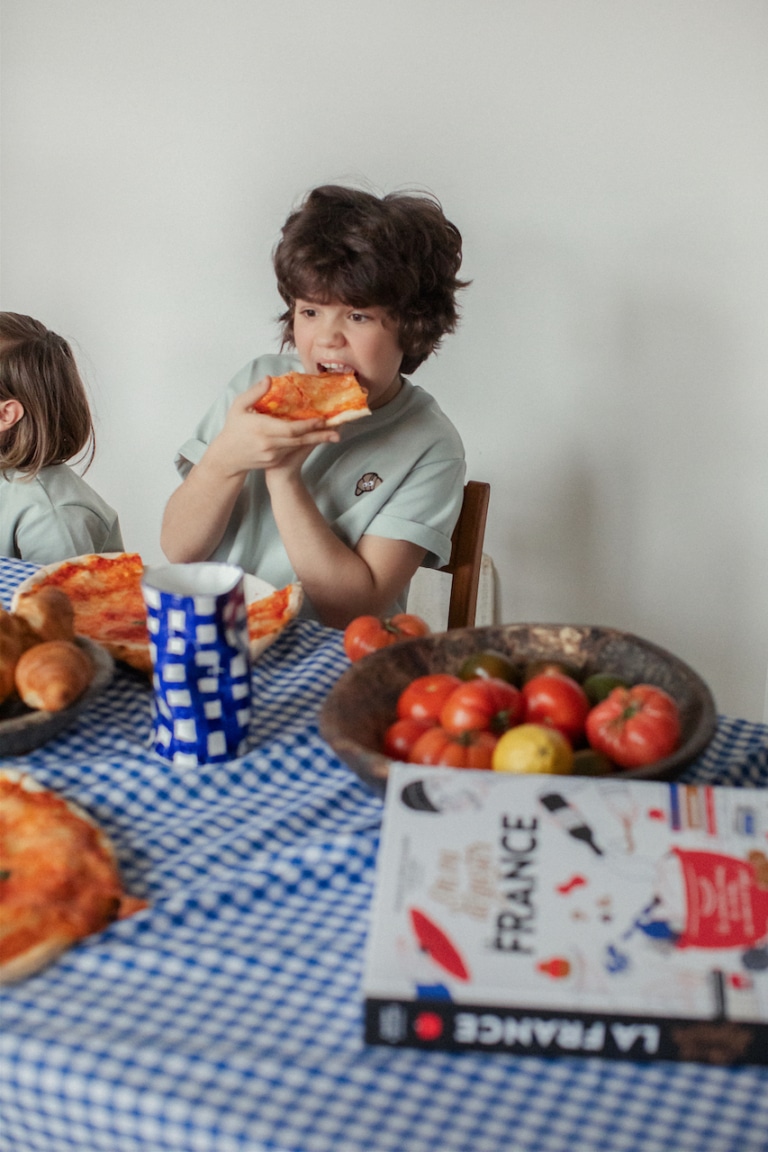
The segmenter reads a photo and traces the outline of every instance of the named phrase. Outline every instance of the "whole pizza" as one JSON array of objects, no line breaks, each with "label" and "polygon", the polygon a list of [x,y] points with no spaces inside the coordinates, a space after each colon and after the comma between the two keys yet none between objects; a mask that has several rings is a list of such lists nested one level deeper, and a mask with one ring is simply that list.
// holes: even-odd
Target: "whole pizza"
[{"label": "whole pizza", "polygon": [[102,930],[113,922],[146,907],[146,901],[125,894],[110,840],[80,807],[41,786],[32,776],[12,769],[0,769],[0,984],[21,980],[47,966],[78,940]]},{"label": "whole pizza", "polygon": [[[101,644],[116,658],[150,676],[152,671],[146,608],[141,589],[143,562],[138,553],[116,553],[112,554],[89,554],[41,568],[15,590],[11,610],[18,611],[43,588],[56,587],[65,592],[73,606],[75,632]],[[298,612],[302,601],[301,584],[294,583],[277,590],[245,574],[250,655],[254,658],[269,645]],[[255,594],[249,595],[249,588],[256,588]]]}]

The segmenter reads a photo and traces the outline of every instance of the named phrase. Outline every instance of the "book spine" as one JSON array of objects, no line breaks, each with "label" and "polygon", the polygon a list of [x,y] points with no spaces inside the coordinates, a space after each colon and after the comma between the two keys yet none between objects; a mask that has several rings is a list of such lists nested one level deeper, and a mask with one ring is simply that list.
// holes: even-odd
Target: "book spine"
[{"label": "book spine", "polygon": [[688,1061],[726,1066],[743,1064],[768,1065],[768,1024],[714,1019],[667,1018],[529,1009],[522,1010],[476,1005],[462,1005],[449,1001],[413,1001],[366,998],[364,1038],[367,1044],[457,1051],[466,1050],[502,1053],[510,1055],[603,1057],[644,1062],[661,1060]]}]

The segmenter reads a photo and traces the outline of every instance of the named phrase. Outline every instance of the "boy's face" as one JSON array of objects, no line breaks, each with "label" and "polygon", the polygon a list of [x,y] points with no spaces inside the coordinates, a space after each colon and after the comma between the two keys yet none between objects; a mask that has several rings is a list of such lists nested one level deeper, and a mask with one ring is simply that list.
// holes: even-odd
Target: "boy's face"
[{"label": "boy's face", "polygon": [[312,374],[319,374],[325,371],[356,372],[360,384],[368,391],[368,402],[371,409],[381,407],[394,397],[401,388],[399,372],[403,354],[399,346],[396,323],[382,307],[357,308],[341,303],[317,303],[298,299],[294,307],[293,328],[295,346],[305,371]]}]

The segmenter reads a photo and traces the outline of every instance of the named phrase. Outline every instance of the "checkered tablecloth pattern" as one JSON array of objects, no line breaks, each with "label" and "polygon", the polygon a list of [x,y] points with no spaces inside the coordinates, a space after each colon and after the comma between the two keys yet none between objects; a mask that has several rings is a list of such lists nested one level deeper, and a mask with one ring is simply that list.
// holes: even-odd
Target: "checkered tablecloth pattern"
[{"label": "checkered tablecloth pattern", "polygon": [[[362,1041],[360,981],[382,805],[334,755],[317,733],[317,708],[346,665],[339,634],[308,622],[294,622],[254,668],[253,750],[233,762],[179,773],[151,754],[149,689],[139,676],[120,666],[111,687],[56,741],[12,762],[90,810],[114,840],[128,889],[149,899],[151,908],[78,945],[44,974],[0,991],[0,1152],[669,1152],[766,1152],[768,1148],[768,1068],[719,1069],[697,1064],[638,1064],[597,1059],[548,1059],[366,1048]],[[768,730],[759,725],[721,718],[715,741],[685,779],[753,786],[768,784]],[[12,589],[32,566],[0,560],[0,597],[7,606]]]}]

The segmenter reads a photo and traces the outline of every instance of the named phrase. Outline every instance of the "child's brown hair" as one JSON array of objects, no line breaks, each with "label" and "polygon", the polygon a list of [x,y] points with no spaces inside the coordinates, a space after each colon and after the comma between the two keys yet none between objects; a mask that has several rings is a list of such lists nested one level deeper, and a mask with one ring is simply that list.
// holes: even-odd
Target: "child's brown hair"
[{"label": "child's brown hair", "polygon": [[95,453],[95,435],[88,399],[69,344],[62,338],[31,317],[11,312],[0,312],[0,401],[16,398],[24,408],[24,415],[11,427],[0,434],[0,471],[15,469],[33,478],[43,467],[64,463],[82,452],[88,468]]},{"label": "child's brown hair", "polygon": [[289,215],[273,255],[278,289],[289,309],[279,317],[283,327],[283,345],[293,344],[293,311],[296,299],[326,303],[336,300],[354,307],[383,306],[397,323],[399,344],[404,354],[400,370],[409,375],[437,348],[444,334],[454,331],[458,322],[456,292],[470,282],[457,279],[462,257],[461,232],[444,216],[440,203],[430,194],[395,192],[379,198],[365,191],[329,184],[312,190],[298,209]]}]

